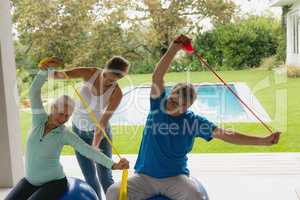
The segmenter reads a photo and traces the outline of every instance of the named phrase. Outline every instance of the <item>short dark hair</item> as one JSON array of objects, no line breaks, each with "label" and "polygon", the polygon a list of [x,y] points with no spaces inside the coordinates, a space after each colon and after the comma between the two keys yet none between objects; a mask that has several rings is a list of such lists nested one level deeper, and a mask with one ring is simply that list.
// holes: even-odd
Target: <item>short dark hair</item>
[{"label": "short dark hair", "polygon": [[117,75],[122,76],[123,74],[127,69],[130,65],[128,61],[124,58],[120,56],[113,56],[106,64],[105,68],[109,70],[113,73]]},{"label": "short dark hair", "polygon": [[190,102],[188,103],[193,103],[195,100],[197,96],[196,93],[196,91],[193,85],[189,83],[178,83],[173,87],[173,91],[175,91],[177,95],[185,101]]}]

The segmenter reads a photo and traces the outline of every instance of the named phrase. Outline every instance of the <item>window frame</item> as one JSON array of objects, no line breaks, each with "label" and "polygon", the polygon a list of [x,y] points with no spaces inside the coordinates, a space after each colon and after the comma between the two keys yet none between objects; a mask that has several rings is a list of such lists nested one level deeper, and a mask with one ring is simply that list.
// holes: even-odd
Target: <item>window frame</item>
[{"label": "window frame", "polygon": [[289,19],[290,33],[289,31],[290,38],[290,42],[291,46],[290,49],[293,54],[299,54],[300,52],[300,17],[299,10],[294,10],[296,11],[292,11],[289,15]]}]

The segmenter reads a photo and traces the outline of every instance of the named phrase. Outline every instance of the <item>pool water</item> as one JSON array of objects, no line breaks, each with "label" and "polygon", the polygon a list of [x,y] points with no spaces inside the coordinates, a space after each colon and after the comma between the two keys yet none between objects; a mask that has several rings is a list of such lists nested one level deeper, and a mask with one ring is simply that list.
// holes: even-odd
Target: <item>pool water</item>
[{"label": "pool water", "polygon": [[[246,118],[248,115],[244,110],[242,106],[235,96],[223,85],[202,85],[196,88],[197,94],[197,99],[192,106],[191,110],[201,115],[205,116],[212,121],[217,122],[224,121],[228,122],[230,121],[234,121],[237,119]],[[237,92],[234,86],[231,83],[230,88],[235,92]]]},{"label": "pool water", "polygon": [[[236,98],[223,84],[200,84],[199,85],[195,85],[197,93],[197,99],[191,107],[190,109],[197,114],[203,116],[216,123],[239,122],[252,122],[256,121]],[[142,125],[145,123],[149,109],[149,105],[150,87],[133,87],[129,88],[125,88],[123,98],[118,108],[110,121],[112,124],[137,125]],[[262,107],[246,85],[242,84],[229,84],[232,90],[239,94],[242,99],[251,107],[255,107],[256,108],[255,112],[265,121],[269,121],[269,116]],[[166,94],[169,95],[172,87],[166,87]]]}]

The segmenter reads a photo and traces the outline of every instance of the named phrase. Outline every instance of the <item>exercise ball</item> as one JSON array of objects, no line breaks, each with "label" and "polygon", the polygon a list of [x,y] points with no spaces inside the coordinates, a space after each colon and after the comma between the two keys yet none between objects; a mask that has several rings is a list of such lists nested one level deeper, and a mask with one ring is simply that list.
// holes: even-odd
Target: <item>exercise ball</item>
[{"label": "exercise ball", "polygon": [[[196,179],[197,178],[192,177],[191,178],[196,185],[197,189],[201,194],[202,192],[203,198],[203,200],[209,200],[209,198],[207,192],[203,186],[202,186],[201,182]],[[161,195],[157,195],[157,196],[152,197],[146,200],[172,200],[168,198]]]},{"label": "exercise ball", "polygon": [[148,199],[146,200],[171,200],[169,198],[159,195],[157,196],[155,196]]},{"label": "exercise ball", "polygon": [[91,186],[90,186],[85,182],[79,179],[75,178],[68,178],[68,190],[58,199],[61,200],[83,200],[81,199],[88,200],[98,200],[98,197],[96,193]]}]

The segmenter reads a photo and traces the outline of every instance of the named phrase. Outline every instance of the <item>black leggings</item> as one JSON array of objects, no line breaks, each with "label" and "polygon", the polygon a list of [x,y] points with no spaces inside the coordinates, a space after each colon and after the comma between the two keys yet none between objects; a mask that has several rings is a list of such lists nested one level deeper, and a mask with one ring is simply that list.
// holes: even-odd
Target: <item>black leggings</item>
[{"label": "black leggings", "polygon": [[5,199],[6,200],[57,200],[68,188],[68,183],[66,178],[61,179],[57,180],[51,181],[40,186],[35,186],[31,184],[24,178],[12,189],[12,190]]}]

